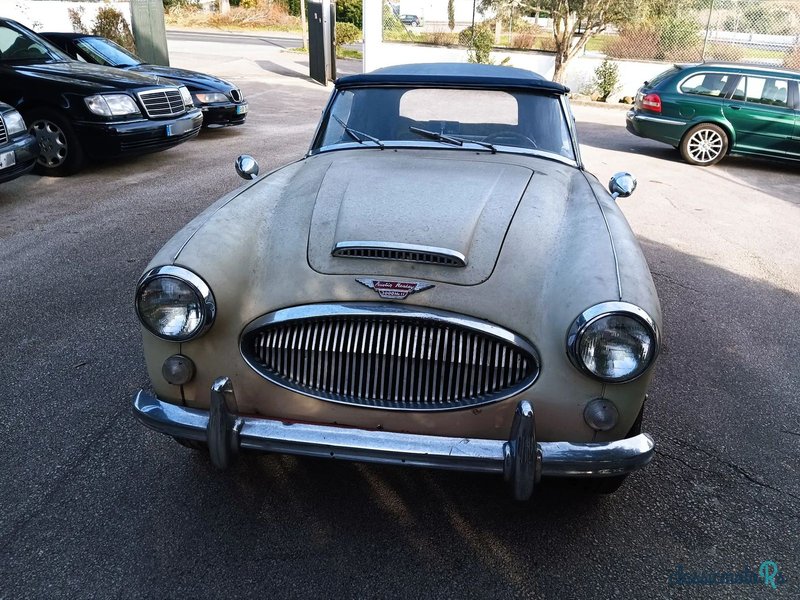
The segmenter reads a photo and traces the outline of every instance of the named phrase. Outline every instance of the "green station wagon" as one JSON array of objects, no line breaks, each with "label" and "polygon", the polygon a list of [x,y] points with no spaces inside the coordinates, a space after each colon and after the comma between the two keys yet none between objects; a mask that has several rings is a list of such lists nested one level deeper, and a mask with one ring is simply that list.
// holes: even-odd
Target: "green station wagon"
[{"label": "green station wagon", "polygon": [[676,65],[645,84],[637,93],[634,108],[627,113],[627,128],[632,134],[673,145],[689,163],[702,166],[713,165],[731,153],[800,160],[800,72],[763,66],[719,63],[705,63],[696,65]]}]

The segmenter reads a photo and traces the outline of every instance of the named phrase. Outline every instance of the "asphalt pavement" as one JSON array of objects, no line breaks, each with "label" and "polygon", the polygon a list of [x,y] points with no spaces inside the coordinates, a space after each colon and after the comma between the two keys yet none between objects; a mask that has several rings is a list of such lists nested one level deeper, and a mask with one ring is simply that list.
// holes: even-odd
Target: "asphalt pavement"
[{"label": "asphalt pavement", "polygon": [[[293,457],[246,455],[227,473],[216,472],[206,458],[142,427],[131,415],[132,395],[148,382],[133,304],[134,285],[149,259],[173,233],[222,194],[240,184],[232,163],[239,153],[253,154],[265,171],[303,156],[330,90],[308,80],[302,58],[273,45],[171,38],[173,64],[228,76],[243,88],[252,108],[244,127],[202,132],[198,139],[168,151],[122,162],[97,164],[66,180],[28,176],[0,186],[0,354],[4,384],[0,392],[0,598],[229,598],[233,597],[594,598],[787,598],[800,596],[800,423],[798,349],[800,334],[800,203],[798,166],[735,157],[707,170],[684,164],[672,148],[631,136],[624,130],[623,111],[575,107],[585,163],[605,182],[614,171],[629,170],[639,177],[639,190],[620,203],[640,241],[656,281],[664,312],[664,343],[643,425],[659,444],[654,462],[610,497],[588,497],[569,486],[546,485],[530,503],[515,503],[498,477],[363,465]],[[755,572],[766,561],[775,561],[786,581],[775,590],[762,584],[677,585],[678,575]]]}]

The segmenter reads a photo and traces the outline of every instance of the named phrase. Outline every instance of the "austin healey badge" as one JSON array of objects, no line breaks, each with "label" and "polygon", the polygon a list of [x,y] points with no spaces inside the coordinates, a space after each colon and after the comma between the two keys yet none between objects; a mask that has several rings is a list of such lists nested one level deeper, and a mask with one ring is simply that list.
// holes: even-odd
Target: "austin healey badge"
[{"label": "austin healey badge", "polygon": [[434,285],[426,283],[410,281],[400,281],[378,280],[363,278],[357,278],[356,281],[377,292],[381,298],[389,300],[404,300],[408,295],[434,287]]}]

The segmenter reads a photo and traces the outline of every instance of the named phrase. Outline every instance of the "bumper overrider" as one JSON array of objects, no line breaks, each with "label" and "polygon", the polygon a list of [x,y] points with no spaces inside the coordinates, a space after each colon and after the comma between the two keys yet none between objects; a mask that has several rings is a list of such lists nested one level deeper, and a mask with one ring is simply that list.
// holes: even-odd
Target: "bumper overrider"
[{"label": "bumper overrider", "polygon": [[209,411],[179,406],[164,402],[141,389],[136,396],[133,407],[135,416],[147,427],[170,436],[207,443],[212,463],[219,468],[227,468],[240,449],[364,462],[500,474],[510,484],[515,500],[528,500],[542,476],[569,477],[608,477],[628,474],[648,464],[652,458],[655,444],[651,436],[645,433],[626,439],[601,443],[536,442],[534,406],[525,400],[518,403],[508,441],[411,434],[292,422],[231,414],[227,409],[226,396],[234,394],[230,378],[220,377],[211,386]]}]

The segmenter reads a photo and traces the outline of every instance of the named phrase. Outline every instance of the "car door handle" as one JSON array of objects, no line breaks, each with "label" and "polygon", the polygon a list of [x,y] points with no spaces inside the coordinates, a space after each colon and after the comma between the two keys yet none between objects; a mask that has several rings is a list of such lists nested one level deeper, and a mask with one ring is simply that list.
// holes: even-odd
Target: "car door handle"
[{"label": "car door handle", "polygon": [[728,109],[729,108],[733,110],[737,110],[737,111],[741,109],[741,107],[734,105],[728,105]]}]

